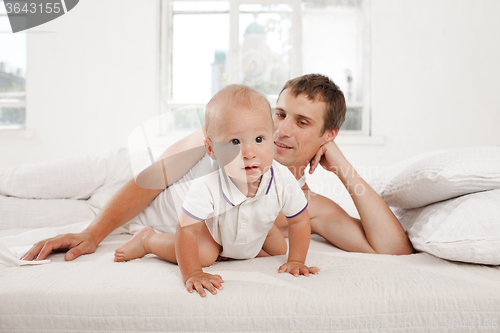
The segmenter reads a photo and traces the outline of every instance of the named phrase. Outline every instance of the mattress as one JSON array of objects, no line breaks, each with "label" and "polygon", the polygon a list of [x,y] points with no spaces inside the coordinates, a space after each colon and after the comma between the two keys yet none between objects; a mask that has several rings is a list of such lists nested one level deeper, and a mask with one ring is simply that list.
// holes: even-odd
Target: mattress
[{"label": "mattress", "polygon": [[[319,275],[294,277],[287,273],[278,273],[278,267],[287,260],[285,256],[217,262],[204,270],[224,277],[223,291],[202,298],[195,292],[191,294],[186,291],[178,266],[151,255],[128,262],[114,263],[114,250],[130,238],[124,228],[105,239],[93,254],[80,257],[71,262],[65,262],[62,253],[49,255],[50,262],[41,265],[11,266],[0,264],[0,332],[278,332],[303,331],[385,332],[389,331],[424,332],[455,332],[500,331],[500,267],[446,261],[425,253],[400,256],[348,253],[336,248],[317,235],[313,234],[306,264],[320,267]],[[8,245],[3,237],[31,231],[31,236],[23,239],[29,244],[50,236],[32,228],[50,227],[43,232],[61,233],[72,232],[72,224],[87,223],[124,182],[132,177],[128,153],[124,148],[109,152],[0,170],[0,244]],[[5,253],[0,246],[0,257]]]},{"label": "mattress", "polygon": [[[225,282],[217,295],[208,294],[204,299],[195,292],[191,294],[186,291],[178,267],[153,255],[127,262],[113,263],[113,251],[132,236],[128,234],[112,234],[102,242],[95,253],[78,258],[71,262],[65,262],[62,253],[51,254],[49,264],[9,267],[0,264],[0,332],[199,332],[264,332],[319,331],[366,332],[379,331],[434,332],[439,331],[468,332],[481,331],[488,326],[494,332],[499,330],[500,308],[500,267],[451,262],[423,253],[401,256],[348,253],[336,248],[317,235],[313,235],[307,260],[308,265],[319,266],[319,275],[294,277],[287,273],[277,273],[278,267],[287,260],[284,256],[217,262],[204,270],[222,276]],[[16,234],[17,230],[1,230],[0,236]]]}]

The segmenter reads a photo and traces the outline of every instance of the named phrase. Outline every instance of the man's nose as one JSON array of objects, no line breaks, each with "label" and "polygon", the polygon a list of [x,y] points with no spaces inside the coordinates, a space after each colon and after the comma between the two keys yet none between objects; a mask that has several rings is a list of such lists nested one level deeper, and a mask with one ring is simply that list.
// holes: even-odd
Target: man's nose
[{"label": "man's nose", "polygon": [[279,122],[277,128],[275,132],[278,136],[279,137],[289,137],[290,135],[291,126],[291,122],[290,118],[286,117],[286,118]]}]

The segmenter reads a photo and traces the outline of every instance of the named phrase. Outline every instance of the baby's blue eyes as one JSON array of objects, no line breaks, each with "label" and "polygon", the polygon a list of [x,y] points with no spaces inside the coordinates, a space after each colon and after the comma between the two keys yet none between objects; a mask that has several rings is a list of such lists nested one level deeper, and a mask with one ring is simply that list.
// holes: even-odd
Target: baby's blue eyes
[{"label": "baby's blue eyes", "polygon": [[[240,144],[240,140],[238,139],[233,139],[229,142],[233,145],[238,145]],[[262,139],[264,138],[260,136],[255,139],[255,141],[258,143],[262,143],[264,139]]]}]

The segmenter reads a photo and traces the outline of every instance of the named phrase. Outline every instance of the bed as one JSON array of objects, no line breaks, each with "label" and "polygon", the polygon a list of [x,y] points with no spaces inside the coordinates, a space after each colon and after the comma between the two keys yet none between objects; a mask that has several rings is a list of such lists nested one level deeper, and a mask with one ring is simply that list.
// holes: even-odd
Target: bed
[{"label": "bed", "polygon": [[[0,332],[260,332],[327,331],[366,332],[378,331],[437,332],[451,331],[456,332],[499,331],[500,309],[500,272],[495,253],[487,256],[479,252],[490,264],[469,263],[440,258],[432,250],[404,256],[349,253],[336,248],[317,235],[313,234],[306,264],[320,267],[320,274],[308,277],[297,277],[277,272],[278,267],[286,261],[286,256],[217,262],[205,270],[223,276],[225,288],[216,295],[208,294],[205,298],[186,292],[178,267],[151,255],[127,262],[113,263],[113,251],[132,236],[123,227],[106,238],[94,254],[83,256],[72,262],[65,262],[62,253],[51,254],[50,263],[21,266],[0,263]],[[121,149],[103,154],[0,171],[0,244],[14,252],[19,251],[37,236],[82,230],[109,197],[130,175],[126,161],[126,150]],[[422,236],[417,223],[409,224],[412,217],[433,204],[395,209],[409,233],[418,234],[414,246]],[[390,202],[391,185],[382,173],[373,184]],[[60,173],[49,181],[42,173],[50,174],[64,162],[68,174]],[[63,184],[75,178],[88,180],[78,185],[78,189]],[[31,198],[29,193],[46,193],[44,198]],[[35,170],[38,176],[29,180]],[[40,207],[52,207],[50,212]],[[394,167],[389,174],[395,176]]]}]

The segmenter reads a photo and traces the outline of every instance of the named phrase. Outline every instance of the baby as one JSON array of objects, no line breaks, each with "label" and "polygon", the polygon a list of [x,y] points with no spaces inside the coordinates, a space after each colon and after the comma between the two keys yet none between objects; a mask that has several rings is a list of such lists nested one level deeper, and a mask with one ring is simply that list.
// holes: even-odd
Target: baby
[{"label": "baby", "polygon": [[279,268],[279,272],[289,272],[295,276],[317,274],[320,269],[304,265],[310,239],[310,222],[307,210],[307,201],[297,182],[289,170],[273,160],[273,125],[270,106],[265,96],[249,87],[241,85],[230,85],[218,92],[207,105],[204,130],[206,151],[217,171],[194,180],[183,203],[175,235],[156,233],[153,228],[145,227],[115,252],[115,261],[131,260],[152,253],[164,259],[179,265],[187,290],[192,293],[194,289],[204,298],[206,289],[215,295],[224,282],[220,276],[203,272],[202,267],[210,266],[221,256],[237,259],[246,259],[258,256],[286,254],[286,242],[274,222],[280,211],[288,218],[290,246],[288,261]]}]

